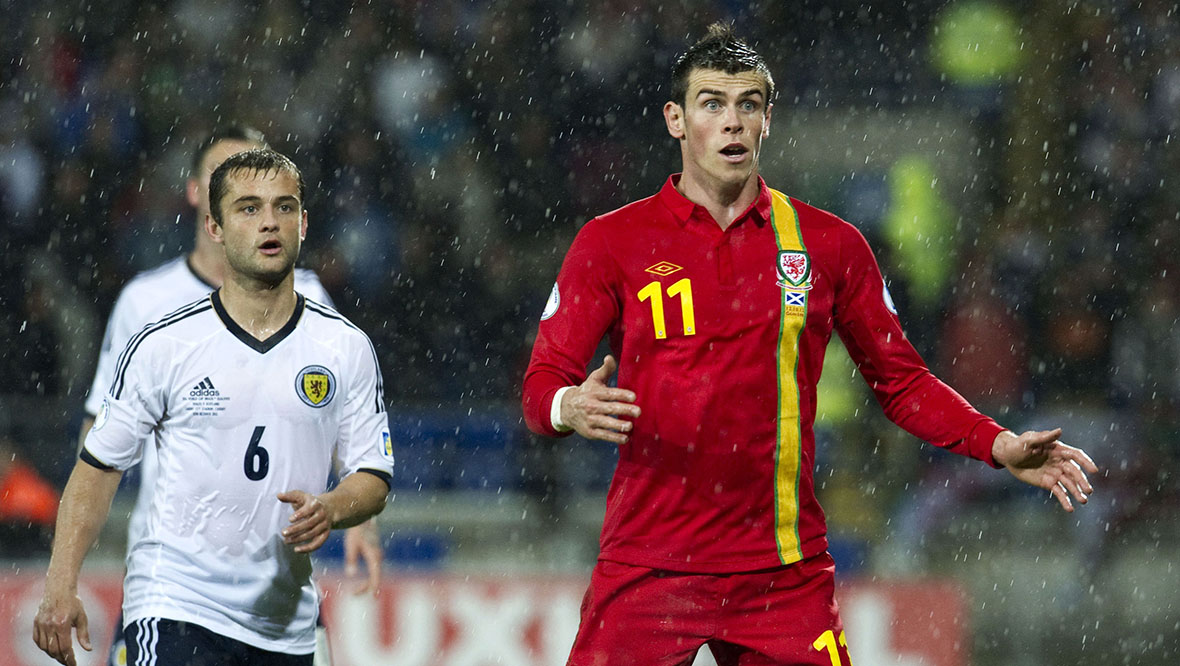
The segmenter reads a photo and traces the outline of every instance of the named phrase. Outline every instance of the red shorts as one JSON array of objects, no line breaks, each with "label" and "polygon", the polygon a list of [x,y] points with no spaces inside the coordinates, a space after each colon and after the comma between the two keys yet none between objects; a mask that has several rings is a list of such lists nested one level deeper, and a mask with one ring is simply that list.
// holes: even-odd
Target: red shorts
[{"label": "red shorts", "polygon": [[580,627],[568,662],[569,666],[690,665],[701,645],[708,644],[719,666],[775,665],[806,666],[847,666],[851,664],[834,594],[834,564],[827,552],[792,565],[766,570],[729,574],[690,574],[598,561],[582,604]]}]

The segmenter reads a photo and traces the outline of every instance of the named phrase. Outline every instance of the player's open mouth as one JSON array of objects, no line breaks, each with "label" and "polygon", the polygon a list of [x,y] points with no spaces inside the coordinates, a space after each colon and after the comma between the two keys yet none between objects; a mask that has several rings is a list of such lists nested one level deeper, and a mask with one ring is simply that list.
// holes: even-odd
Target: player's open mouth
[{"label": "player's open mouth", "polygon": [[720,151],[723,157],[729,161],[738,162],[742,160],[749,151],[749,149],[740,143],[733,143],[725,147]]},{"label": "player's open mouth", "polygon": [[276,240],[269,240],[260,244],[258,248],[263,254],[270,255],[276,255],[282,250],[282,244]]}]

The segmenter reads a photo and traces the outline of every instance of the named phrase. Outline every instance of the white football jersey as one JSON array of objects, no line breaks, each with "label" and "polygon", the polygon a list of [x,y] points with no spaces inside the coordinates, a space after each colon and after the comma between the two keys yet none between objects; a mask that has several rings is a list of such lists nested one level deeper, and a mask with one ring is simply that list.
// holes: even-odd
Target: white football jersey
[{"label": "white football jersey", "polygon": [[[118,356],[132,336],[148,324],[187,304],[206,296],[216,288],[201,279],[192,269],[186,256],[180,256],[157,267],[137,274],[122,288],[109,317],[93,381],[85,403],[86,412],[92,416],[97,414],[107,390],[111,385]],[[154,451],[148,449],[143,456],[140,467],[141,480],[135,504],[128,521],[128,547],[142,536],[146,522],[146,501],[155,479],[156,469]],[[332,306],[332,302],[315,273],[307,269],[295,269],[295,290],[312,300]]]},{"label": "white football jersey", "polygon": [[227,315],[216,292],[149,325],[131,339],[116,365],[114,379],[80,455],[90,465],[126,470],[138,462],[144,448],[156,450],[159,471],[149,494],[145,534],[130,546],[124,588],[125,622],[152,616],[191,622],[228,637],[268,650],[304,655],[314,649],[318,594],[311,580],[311,559],[283,543],[281,533],[294,509],[275,498],[278,493],[293,489],[322,493],[334,468],[342,478],[353,473],[373,473],[389,483],[393,456],[376,353],[366,335],[332,309],[301,297],[288,323],[264,342],[251,337]]}]

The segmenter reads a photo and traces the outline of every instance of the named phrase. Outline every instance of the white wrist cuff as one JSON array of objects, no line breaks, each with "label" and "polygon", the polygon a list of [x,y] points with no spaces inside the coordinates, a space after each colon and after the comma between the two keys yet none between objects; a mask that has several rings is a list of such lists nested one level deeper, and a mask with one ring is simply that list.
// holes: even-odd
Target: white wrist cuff
[{"label": "white wrist cuff", "polygon": [[559,389],[554,394],[551,406],[550,418],[553,428],[559,432],[568,432],[574,429],[566,425],[561,421],[561,403],[565,392],[574,387],[567,386]]}]

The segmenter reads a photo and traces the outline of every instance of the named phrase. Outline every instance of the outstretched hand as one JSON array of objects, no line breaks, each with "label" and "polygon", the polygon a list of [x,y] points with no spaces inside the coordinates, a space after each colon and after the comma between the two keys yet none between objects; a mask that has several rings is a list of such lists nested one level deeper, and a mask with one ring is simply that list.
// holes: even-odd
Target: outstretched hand
[{"label": "outstretched hand", "polygon": [[637,398],[634,392],[625,389],[608,387],[607,383],[619,367],[613,356],[607,354],[601,366],[592,372],[582,384],[565,392],[560,408],[561,420],[564,425],[572,428],[583,437],[611,442],[617,444],[625,444],[628,440],[627,434],[633,427],[632,422],[619,417],[636,418],[640,415],[640,408],[634,404]]},{"label": "outstretched hand", "polygon": [[1048,490],[1068,513],[1074,510],[1070,495],[1083,505],[1094,490],[1085,473],[1096,474],[1100,470],[1083,450],[1066,445],[1057,439],[1063,431],[1059,428],[1050,431],[1028,431],[1018,436],[1009,431],[1001,432],[994,441],[992,451],[994,460],[1008,469],[1018,480]]}]

